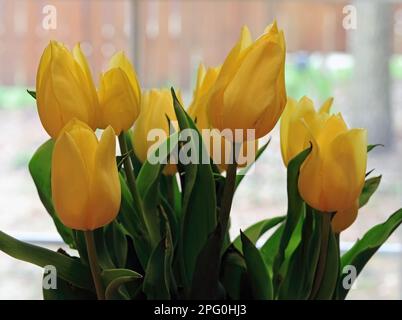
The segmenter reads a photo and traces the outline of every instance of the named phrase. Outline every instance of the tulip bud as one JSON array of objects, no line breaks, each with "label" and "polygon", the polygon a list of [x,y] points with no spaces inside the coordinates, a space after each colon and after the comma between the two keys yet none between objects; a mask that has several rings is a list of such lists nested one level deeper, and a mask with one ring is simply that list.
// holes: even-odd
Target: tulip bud
[{"label": "tulip bud", "polygon": [[309,147],[310,143],[310,139],[309,130],[316,132],[322,128],[330,116],[329,114],[333,99],[329,98],[322,106],[318,112],[315,111],[313,101],[306,97],[302,97],[299,102],[289,97],[280,122],[280,134],[282,158],[286,167],[290,161],[302,151]]},{"label": "tulip bud", "polygon": [[323,212],[331,212],[335,213],[333,220],[333,230],[340,231],[345,229],[355,220],[358,209],[357,202],[364,185],[367,160],[367,132],[363,129],[349,129],[340,114],[330,116],[329,111],[332,103],[332,99],[326,101],[319,112],[315,111],[312,101],[304,97],[299,102],[289,99],[281,121],[281,147],[284,164],[287,164],[296,155],[312,144],[312,150],[301,167],[298,184],[300,195],[312,207]]},{"label": "tulip bud", "polygon": [[[193,100],[187,112],[196,124],[198,129],[202,135],[203,140],[207,147],[209,154],[213,161],[221,171],[225,171],[228,163],[231,159],[230,154],[232,147],[231,142],[227,140],[220,134],[218,130],[213,130],[208,118],[207,109],[207,103],[210,93],[210,91],[218,77],[220,68],[208,68],[206,71],[204,66],[200,64],[198,71],[196,87],[193,96]],[[255,151],[258,147],[258,140],[252,140],[250,141],[245,141],[240,150],[241,154],[247,159],[249,159],[247,152],[254,152],[251,156],[255,157]],[[245,162],[239,164],[240,168],[245,166],[249,163]]]},{"label": "tulip bud", "polygon": [[[173,99],[170,91],[166,89],[159,90],[155,89],[143,93],[141,101],[141,112],[135,124],[133,131],[133,146],[135,154],[141,162],[145,162],[149,153],[154,151],[156,147],[160,145],[166,139],[159,139],[156,143],[149,134],[153,129],[161,129],[164,133],[165,137],[168,137],[171,133],[169,130],[169,120],[172,122],[177,122],[177,120],[173,105]],[[172,175],[176,173],[176,165],[169,164],[164,168],[164,173],[168,175]],[[178,129],[176,124],[175,128],[176,132]]]},{"label": "tulip bud", "polygon": [[140,112],[141,89],[137,77],[135,70],[130,62],[123,52],[117,52],[111,59],[109,63],[110,68],[105,74],[101,75],[100,86],[98,94],[100,107],[98,117],[100,129],[111,125],[118,136],[123,131],[125,131],[132,127]]},{"label": "tulip bud", "polygon": [[247,139],[246,129],[254,129],[256,139],[264,136],[272,130],[279,118],[286,103],[286,94],[284,78],[284,71],[286,50],[283,32],[278,30],[276,22],[259,38],[253,43],[248,28],[244,27],[239,41],[226,58],[212,91],[208,103],[208,113],[212,126],[221,130],[228,129],[233,131],[237,129],[243,130],[243,139]]},{"label": "tulip bud", "polygon": [[98,101],[96,92],[87,61],[80,48],[77,44],[72,53],[62,44],[52,40],[45,50],[41,58],[37,74],[36,85],[36,96],[39,116],[43,126],[47,132],[52,138],[56,138],[61,130],[71,119],[76,118],[86,123],[93,129],[97,127],[96,118],[96,111],[98,107]]},{"label": "tulip bud", "polygon": [[98,93],[99,97],[99,127],[104,128],[111,125],[118,136],[122,131],[126,131],[132,127],[140,112],[139,98],[134,91],[125,72],[120,68],[112,68],[101,76],[100,88]]},{"label": "tulip bud", "polygon": [[73,118],[61,132],[54,146],[52,161],[52,171],[51,182],[53,203],[58,216],[65,226],[78,230],[93,230],[109,223],[117,216],[120,207],[121,195],[120,183],[115,158],[115,134],[112,127],[108,127],[103,133],[99,142],[93,130],[83,122]]}]

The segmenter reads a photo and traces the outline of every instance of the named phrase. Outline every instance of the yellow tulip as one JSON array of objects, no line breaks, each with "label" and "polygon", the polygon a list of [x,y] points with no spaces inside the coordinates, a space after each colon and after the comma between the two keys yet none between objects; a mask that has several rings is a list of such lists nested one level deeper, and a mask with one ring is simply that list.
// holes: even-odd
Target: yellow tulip
[{"label": "yellow tulip", "polygon": [[111,69],[101,76],[101,80],[98,93],[99,97],[99,127],[104,128],[111,125],[118,136],[122,131],[126,131],[132,127],[140,112],[139,97],[133,89],[125,72],[120,67]]},{"label": "yellow tulip", "polygon": [[121,50],[113,56],[109,63],[109,70],[101,76],[99,92],[98,91],[100,105],[98,118],[100,128],[104,128],[111,125],[118,136],[122,131],[126,131],[132,127],[140,112],[141,89],[139,83],[135,70],[129,60]]},{"label": "yellow tulip", "polygon": [[52,138],[56,138],[62,129],[71,119],[76,118],[86,123],[94,130],[97,125],[96,114],[98,106],[98,100],[95,88],[87,61],[81,50],[79,45],[75,46],[72,53],[62,44],[55,41],[51,41],[44,51],[41,58],[37,74],[36,85],[36,96],[39,116],[43,126],[47,132]]},{"label": "yellow tulip", "polygon": [[287,103],[280,122],[280,129],[281,149],[283,161],[286,167],[291,160],[310,145],[309,134],[309,130],[320,131],[330,116],[329,113],[334,98],[330,98],[323,104],[318,112],[316,112],[312,101],[306,97],[302,97],[298,102],[288,96]]},{"label": "yellow tulip", "polygon": [[312,150],[300,169],[300,174],[298,183],[299,191],[303,199],[312,207],[323,212],[331,212],[335,213],[332,223],[334,231],[339,232],[350,226],[356,218],[358,207],[358,200],[364,184],[367,161],[367,132],[363,129],[349,129],[340,114],[329,115],[332,99],[327,100],[318,112],[315,111],[312,101],[304,97],[299,102],[289,99],[281,121],[281,146],[284,164],[288,163],[293,157],[306,148],[312,143]]},{"label": "yellow tulip", "polygon": [[243,139],[247,138],[245,129],[254,129],[256,139],[264,136],[272,130],[281,115],[286,103],[286,94],[284,76],[284,71],[286,50],[283,32],[278,30],[276,22],[268,28],[266,32],[253,43],[249,31],[246,26],[242,30],[240,39],[228,55],[214,84],[208,104],[208,115],[212,125],[221,131],[225,129],[233,130],[238,129],[243,129]]},{"label": "yellow tulip", "polygon": [[121,68],[126,74],[133,89],[136,98],[138,102],[139,103],[140,103],[141,97],[141,89],[136,72],[133,66],[129,60],[126,56],[123,51],[119,51],[112,57],[109,63],[109,68]]},{"label": "yellow tulip", "polygon": [[[209,154],[213,161],[221,171],[226,170],[229,159],[229,152],[225,152],[231,150],[231,143],[224,138],[217,130],[213,130],[208,118],[207,109],[207,102],[209,97],[210,91],[219,75],[220,67],[205,69],[204,65],[200,64],[198,71],[196,87],[193,96],[193,100],[188,110],[188,113],[195,122],[199,131],[202,134],[203,140],[207,145]],[[247,152],[252,152],[253,147],[255,151],[258,147],[258,140],[245,141],[240,151],[247,158]],[[243,167],[248,164],[245,161],[238,166]],[[243,147],[245,144],[246,148]]]},{"label": "yellow tulip", "polygon": [[52,161],[52,171],[51,180],[53,204],[60,219],[65,226],[78,230],[93,230],[109,223],[117,216],[120,207],[121,191],[115,157],[115,134],[112,127],[108,127],[103,133],[99,142],[93,130],[83,122],[73,118],[61,132],[54,146]]},{"label": "yellow tulip", "polygon": [[[148,136],[149,132],[153,129],[160,129],[164,131],[166,137],[169,137],[169,126],[168,119],[173,122],[178,122],[174,111],[172,94],[168,89],[156,90],[158,89],[153,89],[144,93],[141,100],[141,112],[135,123],[133,131],[133,146],[135,154],[141,162],[145,162],[147,159],[148,153],[153,151],[157,146],[161,144],[164,140],[161,139],[155,143],[155,141],[149,141]],[[172,164],[168,164],[164,169],[164,173],[168,175],[172,175],[176,173],[176,165]],[[174,130],[178,130],[177,125]]]}]

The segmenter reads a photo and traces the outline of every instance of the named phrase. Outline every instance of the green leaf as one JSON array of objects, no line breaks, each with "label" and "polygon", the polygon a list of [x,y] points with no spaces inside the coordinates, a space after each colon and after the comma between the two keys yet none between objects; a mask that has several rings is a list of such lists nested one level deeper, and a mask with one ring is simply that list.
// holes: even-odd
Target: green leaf
[{"label": "green leaf", "polygon": [[260,252],[261,252],[265,264],[272,278],[273,272],[273,267],[274,261],[279,249],[280,242],[284,228],[284,224],[281,224],[273,233],[267,240],[261,248]]},{"label": "green leaf", "polygon": [[54,142],[51,138],[39,147],[29,162],[29,170],[34,182],[41,201],[49,214],[53,220],[57,230],[65,243],[74,249],[75,247],[74,239],[72,230],[64,226],[58,217],[53,207],[51,189],[51,169],[52,155],[54,144]]},{"label": "green leaf", "polygon": [[42,289],[43,297],[44,300],[97,300],[96,294],[90,291],[83,289],[77,287],[57,276],[57,289],[48,288],[50,289]]},{"label": "green leaf", "polygon": [[133,151],[131,149],[130,151],[124,154],[125,155],[120,155],[116,156],[116,160],[118,169],[119,172],[122,167],[126,158],[130,157],[130,155]]},{"label": "green leaf", "polygon": [[108,300],[115,299],[128,299],[130,298],[126,290],[122,290],[122,285],[130,282],[135,282],[134,291],[141,284],[142,275],[132,270],[126,269],[106,269],[108,270],[103,270],[101,275],[106,289],[105,291],[105,295]]},{"label": "green leaf", "polygon": [[273,297],[273,292],[272,281],[267,269],[265,265],[262,257],[260,253],[253,243],[249,240],[245,234],[241,232],[241,240],[243,248],[243,252],[247,268],[247,270],[251,283],[252,290],[254,299],[263,300],[271,300]]},{"label": "green leaf", "polygon": [[[351,265],[355,267],[358,275],[366,264],[376,252],[386,241],[393,232],[402,222],[402,209],[400,209],[392,214],[384,223],[376,225],[371,229],[359,240],[355,243],[353,247],[342,256],[341,261],[341,273],[345,266]],[[345,298],[349,290],[344,288],[342,284],[342,280],[347,275],[342,275],[340,280],[338,283],[338,298],[341,299]]]},{"label": "green leaf", "polygon": [[28,94],[34,98],[36,101],[36,92],[32,90],[27,89]]},{"label": "green leaf", "polygon": [[234,250],[225,254],[222,260],[222,264],[221,281],[224,288],[229,298],[233,300],[245,299],[252,300],[252,290],[250,286],[249,278],[247,272],[247,267],[244,258],[240,253]]},{"label": "green leaf", "polygon": [[240,170],[236,177],[236,189],[240,184],[243,179],[246,175],[247,173],[250,169],[263,153],[265,151],[271,140],[271,138],[257,151],[255,160],[250,164],[246,167]]},{"label": "green leaf", "polygon": [[104,227],[104,233],[105,243],[109,253],[113,261],[114,265],[120,268],[124,268],[126,266],[127,254],[127,239],[124,231],[120,224],[116,220]]},{"label": "green leaf", "polygon": [[106,241],[104,232],[104,228],[102,227],[103,228],[98,228],[93,231],[95,244],[96,248],[97,258],[99,264],[102,269],[111,269],[116,267],[112,259],[111,253],[110,253],[106,244]]},{"label": "green leaf", "polygon": [[273,268],[274,282],[274,286],[276,287],[283,276],[279,273],[285,258],[285,253],[291,239],[294,238],[294,232],[305,210],[305,204],[298,191],[298,185],[299,171],[302,164],[312,150],[312,146],[300,153],[288,163],[287,178],[288,211],[286,217],[284,229],[280,241],[278,253],[275,259]]},{"label": "green leaf", "polygon": [[150,255],[152,251],[150,242],[146,227],[142,219],[141,215],[133,206],[133,201],[134,201],[126,183],[122,175],[120,173],[121,195],[121,204],[119,213],[117,218],[122,226],[133,240],[133,244],[137,255],[141,265],[143,269],[145,269]]},{"label": "green leaf", "polygon": [[163,238],[161,240],[154,250],[148,262],[143,285],[143,292],[146,294],[147,298],[152,300],[159,299],[167,300],[171,298],[171,294],[176,292],[176,290],[172,268],[173,260],[173,245],[171,232],[168,220],[165,214],[162,211],[162,225],[164,232]]},{"label": "green leaf", "polygon": [[208,154],[206,150],[201,136],[194,123],[184,110],[177,98],[173,89],[172,90],[174,108],[182,135],[183,130],[189,129],[190,138],[187,144],[191,146],[191,152],[197,151],[197,156],[198,164],[190,163],[185,165],[181,163],[179,166],[184,174],[184,187],[182,184],[182,219],[181,223],[182,237],[181,248],[183,256],[186,278],[185,280],[187,284],[193,276],[198,256],[208,241],[208,237],[216,227],[217,223],[216,208],[216,200],[215,185],[213,173],[210,163],[204,164],[202,160],[202,155]]},{"label": "green leaf", "polygon": [[56,252],[40,247],[20,241],[0,231],[0,250],[9,255],[17,259],[34,264],[40,267],[43,267],[47,265],[52,265],[56,267],[58,276],[77,287],[89,290],[93,290],[93,284],[91,275],[89,269],[78,260]]},{"label": "green leaf", "polygon": [[313,284],[315,272],[317,265],[320,251],[321,237],[321,217],[317,214],[311,208],[307,207],[305,219],[303,221],[302,238],[297,247],[292,253],[289,259],[287,270],[285,277],[281,283],[278,292],[278,299],[307,299],[310,295]]},{"label": "green leaf", "polygon": [[374,194],[378,187],[381,181],[382,176],[381,175],[379,176],[370,178],[366,180],[362,191],[360,195],[359,202],[359,208],[360,208],[367,204],[372,195]]},{"label": "green leaf", "polygon": [[[42,287],[43,299],[46,300],[96,300],[97,298],[95,292],[77,287],[61,278],[57,275],[56,284],[56,288],[51,287],[46,289],[44,285]],[[54,274],[44,272],[43,277],[43,283],[52,284]],[[62,249],[58,249],[57,252],[75,260],[79,261],[79,259],[75,257],[71,257]],[[57,272],[57,268],[55,271]]]},{"label": "green leaf", "polygon": [[[107,300],[121,300],[121,296],[128,300],[130,299],[130,296],[126,295],[121,289],[123,285],[134,282],[138,282],[138,284],[137,288],[141,287],[140,286],[140,282],[137,277],[131,276],[122,276],[122,277],[114,279],[108,286],[105,291],[105,296]],[[136,292],[138,291],[137,289]]]},{"label": "green leaf", "polygon": [[161,218],[158,211],[158,207],[161,201],[159,186],[161,177],[165,164],[160,162],[166,162],[170,154],[170,150],[174,149],[178,142],[178,133],[174,133],[156,149],[153,155],[162,161],[157,163],[153,164],[147,160],[143,165],[137,179],[137,185],[139,193],[143,201],[144,214],[143,218],[151,243],[152,248],[156,247],[160,241],[161,237]]},{"label": "green leaf", "polygon": [[375,148],[379,146],[384,147],[384,145],[382,144],[375,144],[373,145],[368,145],[367,148],[367,152],[369,152],[373,150]]},{"label": "green leaf", "polygon": [[139,173],[142,166],[142,164],[140,160],[137,157],[135,153],[133,148],[132,137],[132,130],[126,130],[128,131],[124,132],[124,138],[125,138],[128,149],[128,153],[131,159],[131,160],[133,167],[135,177],[137,177]]},{"label": "green leaf", "polygon": [[337,282],[339,274],[340,256],[338,244],[335,235],[332,231],[332,227],[329,235],[327,252],[326,263],[324,274],[321,283],[320,287],[315,298],[317,300],[331,300],[333,296],[337,286]]},{"label": "green leaf", "polygon": [[220,223],[216,228],[209,236],[207,242],[201,251],[197,258],[196,265],[191,285],[190,298],[194,300],[203,300],[207,299],[212,300],[223,298],[220,295],[219,279],[220,265],[221,251],[222,233]]},{"label": "green leaf", "polygon": [[76,230],[72,230],[74,239],[75,247],[78,252],[80,258],[83,264],[89,265],[88,262],[88,257],[86,245],[85,236],[83,231]]},{"label": "green leaf", "polygon": [[[266,219],[258,222],[248,228],[244,231],[244,233],[253,244],[255,245],[260,237],[269,230],[285,220],[286,216],[282,216],[278,217],[275,217],[270,219]],[[241,236],[238,236],[233,242],[234,247],[241,252],[242,252],[242,247]]]}]

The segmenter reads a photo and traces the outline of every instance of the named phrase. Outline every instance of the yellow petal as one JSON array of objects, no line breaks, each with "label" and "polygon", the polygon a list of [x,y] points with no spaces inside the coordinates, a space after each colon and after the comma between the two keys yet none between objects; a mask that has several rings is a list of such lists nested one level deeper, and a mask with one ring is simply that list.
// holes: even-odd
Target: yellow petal
[{"label": "yellow petal", "polygon": [[308,131],[306,124],[310,123],[315,114],[314,106],[312,101],[306,97],[304,97],[297,102],[291,99],[289,109],[284,111],[281,122],[281,148],[284,148],[283,153],[286,154],[286,158],[283,158],[285,164],[287,167],[288,162],[309,146],[310,140]]},{"label": "yellow petal", "polygon": [[133,88],[137,101],[138,105],[140,103],[141,95],[141,89],[136,72],[133,66],[129,60],[126,56],[123,51],[120,51],[115,54],[111,59],[109,63],[109,67],[112,68],[121,68],[126,74]]},{"label": "yellow petal", "polygon": [[353,129],[337,136],[331,144],[328,153],[325,157],[324,168],[325,176],[323,179],[323,188],[325,195],[327,206],[334,211],[349,208],[359,196],[362,190],[364,184],[367,161],[367,134],[366,130],[360,129]]},{"label": "yellow petal", "polygon": [[118,136],[123,131],[125,131],[132,127],[140,112],[140,106],[138,105],[136,97],[128,78],[125,72],[120,68],[112,68],[101,77],[101,81],[99,91],[100,110],[99,111],[99,126],[102,128],[111,125]]},{"label": "yellow petal", "polygon": [[290,159],[289,150],[288,152],[290,142],[288,138],[291,125],[291,118],[295,111],[296,111],[297,101],[292,98],[288,97],[287,103],[283,113],[281,117],[280,126],[280,141],[282,158],[285,165],[286,166],[287,166]]},{"label": "yellow petal", "polygon": [[[223,98],[224,102],[223,113],[223,126],[232,129],[240,129],[255,128],[256,123],[264,113],[267,107],[271,107],[276,100],[277,90],[276,84],[278,76],[283,65],[283,55],[282,50],[278,43],[261,39],[261,41],[256,42],[247,53],[237,71],[225,90]],[[273,118],[277,115],[276,109],[272,107],[269,111]]]},{"label": "yellow petal", "polygon": [[42,55],[40,60],[36,78],[36,89],[37,93],[40,90],[41,84],[44,74],[46,74],[50,61],[51,57],[51,43],[49,43],[49,44],[45,49]]},{"label": "yellow petal", "polygon": [[244,26],[241,31],[240,38],[236,44],[229,53],[224,62],[220,70],[220,72],[210,96],[207,105],[207,112],[210,123],[216,128],[221,130],[225,129],[223,121],[223,115],[224,91],[226,87],[238,68],[241,60],[245,53],[249,48],[252,43],[252,40],[250,32],[247,26]]},{"label": "yellow petal", "polygon": [[72,55],[67,49],[55,42],[51,42],[50,47],[50,58],[47,68],[43,74],[38,75],[40,85],[37,92],[37,102],[39,115],[42,123],[49,135],[55,138],[67,122],[73,118],[77,118],[89,124],[93,130],[96,126],[95,111],[95,107],[92,100],[91,93],[87,91],[85,74],[77,62],[73,59]]},{"label": "yellow petal", "polygon": [[332,228],[335,233],[339,233],[345,230],[350,226],[351,226],[356,219],[358,214],[359,202],[355,201],[353,205],[350,208],[338,211],[333,218],[331,222]]},{"label": "yellow petal", "polygon": [[330,212],[322,200],[322,189],[323,161],[321,157],[319,146],[313,137],[311,137],[312,148],[311,152],[306,159],[302,165],[300,169],[298,184],[298,188],[301,196],[307,204],[314,208],[323,212]]},{"label": "yellow petal", "polygon": [[326,149],[329,147],[331,142],[339,135],[343,133],[347,132],[348,129],[346,123],[345,123],[341,114],[337,114],[329,117],[323,124],[322,128],[318,129],[315,131],[313,126],[310,126],[310,129],[324,153],[326,153]]},{"label": "yellow petal", "polygon": [[333,103],[333,97],[331,97],[327,99],[322,105],[319,111],[319,113],[324,113],[329,114]]},{"label": "yellow petal", "polygon": [[[158,90],[153,89],[143,94],[141,105],[141,112],[135,123],[133,133],[133,139],[134,151],[136,155],[141,162],[145,162],[147,158],[148,152],[150,152],[166,139],[162,139],[157,141],[148,141],[148,135],[152,129],[160,129],[165,138],[170,135],[168,118],[172,122],[178,122],[173,107],[173,100],[170,91],[166,89]],[[173,168],[171,171],[168,167],[164,172],[173,172]],[[177,125],[174,131],[178,130]]]},{"label": "yellow petal", "polygon": [[87,60],[81,49],[80,44],[81,43],[77,43],[73,49],[73,55],[75,59],[79,64],[84,72],[87,82],[89,92],[90,91],[92,98],[92,102],[94,105],[95,111],[97,111],[98,105],[98,99],[96,91],[96,88],[93,80],[91,71]]},{"label": "yellow petal", "polygon": [[264,34],[274,33],[278,33],[278,30],[276,18],[273,23],[267,26],[264,31]]},{"label": "yellow petal", "polygon": [[89,196],[88,210],[90,213],[87,220],[87,226],[89,230],[93,230],[109,223],[114,220],[118,213],[120,207],[121,197],[120,181],[119,180],[115,157],[115,151],[116,147],[115,142],[115,133],[110,125],[103,133],[96,151],[94,165],[94,170],[91,179],[90,198]]},{"label": "yellow petal", "polygon": [[209,68],[206,71],[205,68],[200,66],[198,78],[197,83],[197,87],[194,92],[193,100],[188,110],[188,113],[196,123],[199,130],[206,129],[211,127],[207,112],[207,105],[209,97],[210,90],[214,84],[218,76],[219,72],[219,67],[215,68]]},{"label": "yellow petal", "polygon": [[68,132],[64,132],[57,140],[54,147],[52,161],[52,172],[51,179],[53,203],[58,216],[65,226],[82,231],[86,229],[87,211],[86,211],[89,194],[89,175],[77,146],[72,137]]}]

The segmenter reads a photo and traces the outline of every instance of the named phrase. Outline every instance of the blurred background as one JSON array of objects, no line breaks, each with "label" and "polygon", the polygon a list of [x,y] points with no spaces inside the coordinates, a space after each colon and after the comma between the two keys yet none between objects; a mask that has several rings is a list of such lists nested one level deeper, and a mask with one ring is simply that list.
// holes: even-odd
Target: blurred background
[{"label": "blurred background", "polygon": [[[0,230],[26,241],[56,249],[61,246],[56,230],[40,202],[27,168],[28,161],[36,149],[48,138],[39,121],[34,100],[26,93],[26,88],[34,88],[37,67],[42,51],[51,39],[57,39],[71,47],[78,41],[89,60],[95,80],[105,68],[110,57],[118,50],[123,50],[133,59],[143,88],[170,86],[181,89],[186,103],[190,102],[198,64],[202,61],[208,66],[220,65],[238,38],[241,26],[248,25],[254,37],[262,33],[265,27],[276,19],[280,28],[284,30],[287,44],[286,80],[288,95],[298,99],[304,95],[311,97],[319,105],[329,96],[335,97],[334,110],[343,112],[350,126],[369,128],[369,143],[381,143],[386,146],[370,153],[368,170],[375,168],[374,174],[383,174],[383,179],[378,191],[365,208],[361,210],[356,223],[341,236],[342,245],[345,249],[375,224],[382,222],[402,205],[402,173],[400,168],[402,154],[402,1],[372,0],[316,0],[231,0],[148,0],[0,0]],[[245,179],[235,198],[232,226],[233,234],[259,220],[286,212],[286,177],[280,154],[278,128],[271,133],[271,144],[253,173]],[[402,299],[402,229],[400,229],[374,257],[358,279],[355,287],[349,295],[349,299]],[[0,299],[41,299],[41,269],[13,259],[0,252]]]}]

